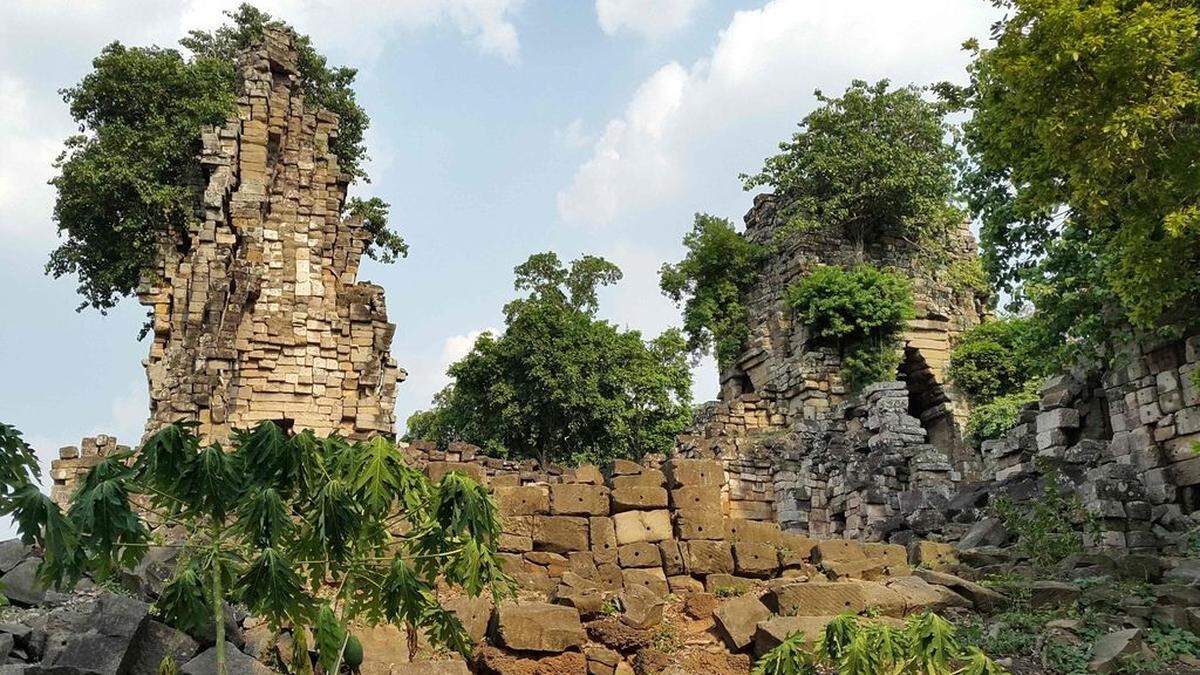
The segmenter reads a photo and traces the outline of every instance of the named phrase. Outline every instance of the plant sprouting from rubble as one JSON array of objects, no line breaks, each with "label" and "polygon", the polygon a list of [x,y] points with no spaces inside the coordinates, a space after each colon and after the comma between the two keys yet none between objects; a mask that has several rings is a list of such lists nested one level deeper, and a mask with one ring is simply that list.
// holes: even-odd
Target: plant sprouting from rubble
[{"label": "plant sprouting from rubble", "polygon": [[406,626],[411,639],[421,629],[433,644],[468,654],[471,643],[458,619],[439,604],[435,588],[442,583],[474,597],[488,591],[497,597],[511,593],[512,581],[502,573],[495,551],[500,531],[497,510],[485,487],[454,471],[435,483],[407,464],[393,443],[383,436],[353,443],[334,435],[321,439],[308,430],[293,435],[271,421],[234,434],[231,448],[201,443],[187,423],[167,426],[151,437],[138,453],[108,455],[85,476],[65,513],[36,487],[37,465],[32,453],[12,428],[0,424],[0,515],[13,515],[23,540],[45,550],[39,578],[55,587],[69,586],[86,574],[101,581],[136,566],[153,546],[174,552],[174,573],[155,604],[160,618],[190,633],[214,630],[221,673],[224,669],[224,615],[226,603],[240,603],[278,629],[289,625],[298,637],[310,626],[324,672],[336,673],[351,634],[348,626],[386,622]]},{"label": "plant sprouting from rubble", "polygon": [[1036,460],[1036,465],[1042,477],[1042,488],[1040,494],[1026,502],[1016,502],[1006,495],[995,500],[992,509],[1003,522],[1007,530],[1017,537],[1017,548],[1028,556],[1036,566],[1046,569],[1054,566],[1069,556],[1084,551],[1087,538],[1099,537],[1100,521],[1097,515],[1086,508],[1056,466],[1048,460]]},{"label": "plant sprouting from rubble", "polygon": [[814,675],[831,672],[843,675],[1000,675],[1007,672],[976,647],[964,647],[958,639],[954,625],[931,611],[911,616],[901,625],[879,618],[842,614],[831,620],[810,649],[803,633],[794,633],[760,659],[753,670],[754,675]]}]

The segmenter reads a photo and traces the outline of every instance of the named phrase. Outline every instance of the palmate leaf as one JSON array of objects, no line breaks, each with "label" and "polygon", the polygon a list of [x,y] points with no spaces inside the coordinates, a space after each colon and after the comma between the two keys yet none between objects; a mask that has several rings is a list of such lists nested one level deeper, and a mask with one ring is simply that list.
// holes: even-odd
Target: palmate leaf
[{"label": "palmate leaf", "polygon": [[805,638],[803,632],[797,632],[790,635],[780,644],[763,655],[752,671],[752,675],[818,675],[819,671],[816,657],[805,647]]},{"label": "palmate leaf", "polygon": [[[184,474],[187,466],[194,461],[199,443],[198,438],[192,433],[190,425],[180,424],[173,424],[165,427],[154,434],[141,448],[134,466],[139,479],[147,481],[151,487],[168,495],[177,493],[181,478]],[[154,502],[161,503],[161,496],[153,495]],[[172,508],[176,504],[169,504]]]},{"label": "palmate leaf", "polygon": [[287,536],[294,528],[293,521],[283,500],[274,487],[257,487],[249,490],[238,510],[235,531],[254,547],[263,548],[274,546]]},{"label": "palmate leaf", "polygon": [[38,577],[47,585],[57,587],[72,585],[82,576],[87,559],[85,551],[79,542],[79,536],[74,523],[63,514],[59,506],[30,483],[14,495],[13,501],[16,506],[14,514],[22,540],[27,544],[36,543],[42,548],[42,561],[38,569]]},{"label": "palmate leaf", "polygon": [[222,450],[221,445],[213,444],[200,450],[192,462],[186,464],[181,472],[180,487],[185,502],[192,508],[211,517],[218,522],[224,521],[228,509],[235,504],[242,485],[239,473],[231,456]]},{"label": "palmate leaf", "polygon": [[958,656],[960,649],[955,635],[956,631],[953,625],[933,612],[927,611],[917,616],[910,618],[905,628],[913,655],[910,668],[923,675],[946,675],[952,671],[951,664]]},{"label": "palmate leaf", "polygon": [[238,464],[243,468],[248,483],[254,485],[271,486],[284,491],[291,486],[295,477],[296,468],[296,457],[287,434],[279,425],[269,420],[259,423],[252,431],[235,431],[234,442],[237,448]]},{"label": "palmate leaf", "polygon": [[466,657],[470,656],[473,645],[472,640],[459,619],[454,613],[447,610],[439,604],[433,603],[428,608],[418,625],[423,627],[429,640],[434,646],[451,650]]},{"label": "palmate leaf", "polygon": [[375,514],[386,515],[394,499],[402,493],[401,477],[404,467],[402,456],[385,436],[377,436],[368,442],[354,444],[346,454],[349,465],[349,475],[353,477],[352,487],[356,494],[357,499]]},{"label": "palmate leaf", "polygon": [[431,586],[417,576],[414,569],[398,555],[393,560],[385,577],[380,592],[380,602],[385,618],[392,623],[414,622],[425,614],[431,602]]},{"label": "palmate leaf", "polygon": [[818,643],[818,648],[831,663],[838,663],[841,659],[842,655],[860,629],[858,617],[849,613],[844,613],[837,616],[826,625],[824,633]]},{"label": "palmate leaf", "polygon": [[120,568],[134,566],[145,553],[144,545],[149,539],[149,531],[140,517],[133,512],[129,500],[136,471],[123,463],[129,458],[129,453],[121,453],[104,459],[86,474],[72,502],[68,515],[78,529],[80,542],[92,556],[97,571],[103,576],[111,575]]},{"label": "palmate leaf", "polygon": [[166,584],[155,605],[158,616],[165,622],[179,629],[192,634],[201,633],[212,624],[213,617],[211,601],[197,566],[193,564],[182,565],[178,568],[174,577]]},{"label": "palmate leaf", "polygon": [[1008,675],[1009,671],[993,661],[981,650],[977,646],[971,645],[964,656],[965,663],[963,667],[956,672],[956,675]]},{"label": "palmate leaf", "polygon": [[0,423],[0,512],[7,516],[11,511],[5,502],[16,492],[40,478],[40,469],[34,452],[23,439],[19,431],[10,425]]},{"label": "palmate leaf", "polygon": [[300,623],[311,617],[314,603],[304,589],[291,561],[273,548],[265,548],[251,562],[236,584],[235,591],[246,606],[254,613],[266,617],[273,627],[286,623]]},{"label": "palmate leaf", "polygon": [[433,515],[439,526],[452,536],[460,536],[474,540],[483,545],[488,545],[499,537],[499,522],[496,516],[496,507],[486,489],[467,475],[457,472],[450,472],[443,477],[437,486],[434,502],[435,506]]}]

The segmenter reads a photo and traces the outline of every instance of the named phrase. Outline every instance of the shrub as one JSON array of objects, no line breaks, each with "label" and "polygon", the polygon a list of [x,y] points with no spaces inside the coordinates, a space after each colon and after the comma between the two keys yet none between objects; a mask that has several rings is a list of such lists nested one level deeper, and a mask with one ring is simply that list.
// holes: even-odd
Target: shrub
[{"label": "shrub", "polygon": [[1013,394],[1026,388],[1029,382],[1044,371],[1042,360],[1038,358],[1032,319],[1013,317],[983,323],[962,335],[952,351],[949,369],[949,376],[972,403],[986,402],[997,397]]},{"label": "shrub", "polygon": [[1036,566],[1045,569],[1053,567],[1069,556],[1084,552],[1086,537],[1099,535],[1100,525],[1098,517],[1087,510],[1056,467],[1045,461],[1038,461],[1038,469],[1042,476],[1042,489],[1038,496],[1026,502],[1015,503],[1007,495],[996,499],[992,508],[1010,533],[1016,535],[1018,549],[1028,556]]},{"label": "shrub", "polygon": [[370,625],[385,622],[408,626],[412,646],[420,628],[434,644],[468,654],[471,642],[458,619],[438,602],[436,590],[442,583],[476,596],[489,588],[497,600],[512,589],[495,553],[500,533],[499,515],[487,490],[461,473],[452,472],[436,483],[404,462],[402,453],[384,436],[352,444],[335,435],[318,439],[310,430],[291,436],[273,422],[263,422],[252,431],[236,433],[230,452],[215,443],[203,447],[187,426],[169,425],[150,438],[138,453],[110,454],[85,475],[65,514],[33,482],[37,469],[27,445],[0,424],[0,515],[13,515],[24,543],[38,545],[44,553],[38,577],[56,587],[71,585],[86,573],[103,582],[137,566],[155,540],[150,528],[170,526],[180,558],[154,607],[162,620],[190,633],[214,629],[219,671],[224,672],[224,604],[239,603],[277,629],[290,625],[298,636],[311,626],[322,669],[336,674],[354,622]]},{"label": "shrub", "polygon": [[880,673],[910,673],[926,675],[947,675],[962,673],[973,675],[999,675],[1006,672],[976,647],[961,645],[954,626],[936,614],[928,612],[908,618],[902,629],[879,619],[843,614],[830,621],[812,650],[806,649],[804,635],[797,633],[789,636],[779,645],[762,656],[754,668],[753,675],[814,675],[831,671],[843,675],[876,675]]},{"label": "shrub", "polygon": [[999,438],[1016,425],[1022,409],[1028,404],[1038,400],[1036,389],[1028,388],[1017,392],[995,398],[984,403],[977,404],[971,408],[965,430],[967,439],[977,446],[984,441]]},{"label": "shrub", "polygon": [[836,347],[843,358],[843,376],[853,392],[872,382],[894,379],[900,359],[899,339],[907,320],[915,315],[910,287],[906,279],[898,274],[866,265],[860,265],[849,270],[828,266],[820,266],[788,291],[787,300],[815,343]]},{"label": "shrub", "polygon": [[742,349],[750,331],[742,296],[758,278],[758,268],[766,252],[764,247],[748,241],[736,232],[728,220],[704,214],[696,214],[692,230],[682,239],[688,254],[678,264],[663,264],[660,270],[660,287],[664,294],[677,304],[683,303],[684,328],[688,349],[695,353],[714,352],[720,369],[729,368]]}]

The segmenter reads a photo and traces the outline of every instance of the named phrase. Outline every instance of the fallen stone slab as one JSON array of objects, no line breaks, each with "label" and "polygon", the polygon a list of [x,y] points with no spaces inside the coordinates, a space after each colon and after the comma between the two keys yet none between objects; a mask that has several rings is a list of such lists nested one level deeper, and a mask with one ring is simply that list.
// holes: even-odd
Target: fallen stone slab
[{"label": "fallen stone slab", "polygon": [[565,483],[551,486],[550,497],[550,509],[552,515],[585,516],[605,516],[609,514],[610,509],[609,488],[602,486],[587,484],[573,484]]},{"label": "fallen stone slab", "polygon": [[938,612],[951,607],[959,607],[968,608],[974,606],[970,601],[947,587],[931,584],[916,576],[905,576],[895,578],[887,582],[888,588],[897,592],[904,598],[906,606],[905,615],[927,610]]},{"label": "fallen stone slab", "polygon": [[1142,647],[1142,629],[1133,628],[1109,633],[1096,640],[1093,649],[1093,656],[1089,666],[1089,672],[1105,675],[1117,672],[1123,665],[1124,658],[1140,651]]},{"label": "fallen stone slab", "polygon": [[[232,643],[226,642],[224,646],[226,657],[227,675],[272,675],[273,671],[265,665],[238,650]],[[184,675],[217,675],[218,671],[216,661],[216,646],[207,649],[181,667],[180,672]]]},{"label": "fallen stone slab", "polygon": [[548,603],[533,603],[529,604],[505,604],[496,609],[496,637],[506,646],[514,650],[545,652],[561,652],[573,647],[580,647],[586,640],[578,611],[574,608]]},{"label": "fallen stone slab", "polygon": [[69,635],[62,651],[56,654],[51,665],[68,673],[72,667],[82,672],[113,673],[126,673],[138,658],[136,647],[146,640],[145,627],[149,621],[149,605],[129,597],[106,593],[98,599],[96,606],[87,624],[91,629],[81,633]]},{"label": "fallen stone slab", "polygon": [[19,606],[32,607],[40,604],[46,599],[47,590],[37,579],[36,574],[40,559],[36,558],[27,558],[16,565],[0,578],[0,590],[11,603]]},{"label": "fallen stone slab", "polygon": [[957,551],[953,545],[947,543],[924,540],[920,540],[910,543],[908,550],[908,562],[913,566],[919,566],[936,571],[950,571],[959,565]]},{"label": "fallen stone slab", "polygon": [[792,616],[818,616],[835,615],[847,612],[858,614],[872,608],[887,616],[903,616],[907,606],[904,598],[897,592],[875,582],[853,580],[841,582],[806,582],[777,584],[770,589],[764,597],[764,602],[774,613]]},{"label": "fallen stone slab", "polygon": [[636,651],[652,644],[654,637],[652,631],[633,628],[614,617],[609,617],[590,622],[586,626],[586,631],[589,638],[595,642],[622,653],[628,653]]},{"label": "fallen stone slab", "polygon": [[809,647],[816,643],[822,636],[828,623],[833,620],[835,616],[775,616],[758,623],[755,630],[753,644],[754,654],[759,657],[774,648],[795,633],[802,633],[804,644]]},{"label": "fallen stone slab", "polygon": [[722,638],[731,651],[741,651],[752,642],[758,623],[770,617],[771,611],[756,597],[749,595],[726,600],[720,603],[714,611],[713,615]]},{"label": "fallen stone slab", "polygon": [[536,549],[564,554],[573,551],[589,550],[588,518],[569,516],[537,516],[534,521],[533,540]]},{"label": "fallen stone slab", "polygon": [[620,618],[622,622],[634,628],[641,629],[648,629],[658,625],[662,622],[665,602],[661,596],[638,583],[625,586],[619,597],[622,609]]},{"label": "fallen stone slab", "polygon": [[166,656],[170,656],[177,666],[187,663],[194,657],[199,649],[199,644],[185,633],[151,618],[142,629],[141,637],[133,647],[133,655],[128,673],[132,675],[151,675],[157,673],[160,665]]},{"label": "fallen stone slab", "polygon": [[985,612],[992,612],[1006,606],[1009,601],[1004,595],[975,583],[947,573],[921,569],[916,569],[913,574],[929,583],[946,587],[971,601],[978,610]]},{"label": "fallen stone slab", "polygon": [[1048,580],[1034,580],[1022,586],[1028,591],[1030,606],[1034,608],[1055,607],[1069,605],[1077,601],[1081,594],[1080,588],[1070,583]]}]

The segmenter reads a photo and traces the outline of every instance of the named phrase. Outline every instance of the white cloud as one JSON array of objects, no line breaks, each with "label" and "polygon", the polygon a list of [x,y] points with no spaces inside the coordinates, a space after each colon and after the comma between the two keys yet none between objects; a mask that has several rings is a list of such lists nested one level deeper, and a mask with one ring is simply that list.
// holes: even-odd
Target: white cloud
[{"label": "white cloud", "polygon": [[555,131],[555,137],[558,142],[567,148],[573,149],[585,147],[591,145],[595,139],[584,131],[582,118],[576,118],[569,123],[566,127]]},{"label": "white cloud", "polygon": [[464,357],[471,352],[478,338],[485,333],[490,333],[497,336],[502,332],[494,327],[471,331],[467,333],[448,337],[443,343],[439,363],[440,369],[446,382],[450,379],[444,375],[445,370],[451,365]]},{"label": "white cloud", "polygon": [[651,39],[660,38],[680,30],[687,25],[704,0],[596,0],[595,7],[600,28],[610,36],[624,31],[632,32]]},{"label": "white cloud", "polygon": [[125,392],[113,399],[110,405],[110,419],[104,424],[97,427],[87,435],[107,434],[114,437],[122,444],[132,446],[137,445],[140,441],[149,417],[149,395],[145,380],[133,380],[127,387]]},{"label": "white cloud", "polygon": [[38,116],[32,105],[27,86],[14,76],[0,71],[0,159],[0,215],[0,233],[8,237],[39,240],[48,238],[54,233],[48,216],[54,190],[46,183],[53,175],[52,163],[60,147],[61,139],[47,134],[40,128]]},{"label": "white cloud", "polygon": [[966,37],[985,35],[996,14],[994,8],[971,0],[909,0],[849,0],[837,3],[800,0],[773,0],[757,10],[738,11],[719,35],[711,54],[687,67],[670,62],[641,84],[622,115],[607,122],[589,157],[557,196],[559,215],[568,222],[603,225],[667,200],[709,196],[713,184],[728,185],[739,171],[754,170],[813,106],[816,87],[831,93],[841,92],[853,78],[923,84],[945,79],[962,80],[966,57],[959,46]]}]

